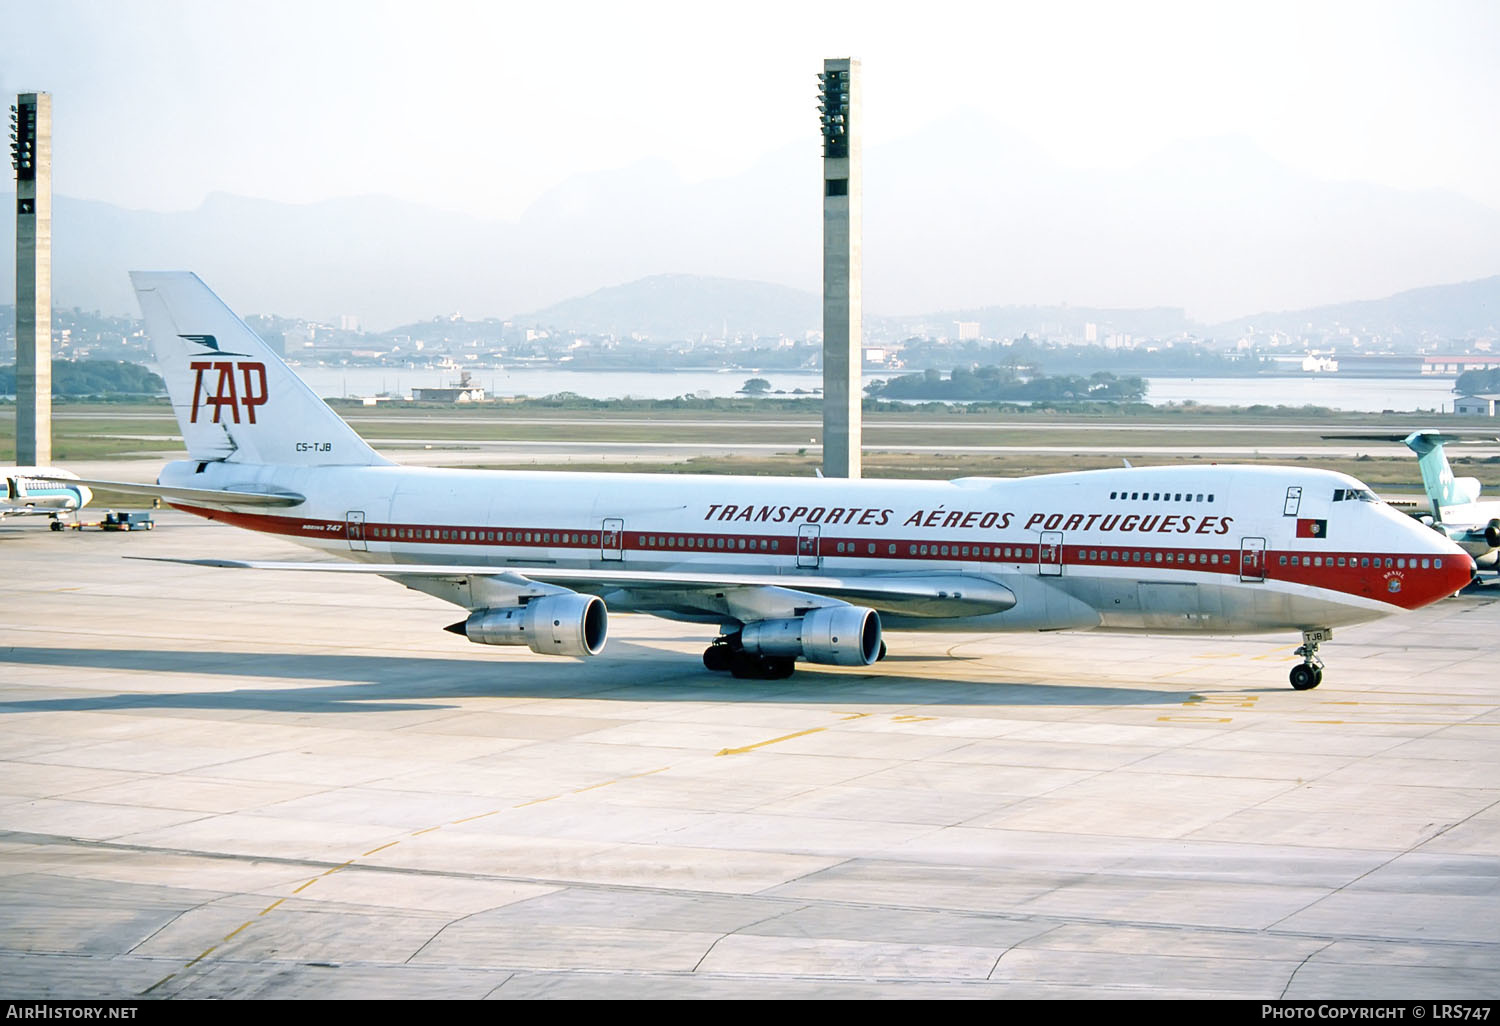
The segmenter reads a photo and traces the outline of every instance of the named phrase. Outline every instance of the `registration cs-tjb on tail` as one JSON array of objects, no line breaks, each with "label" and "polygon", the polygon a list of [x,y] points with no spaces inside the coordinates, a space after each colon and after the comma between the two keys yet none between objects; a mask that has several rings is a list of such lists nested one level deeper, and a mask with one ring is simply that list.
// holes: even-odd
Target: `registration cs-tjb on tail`
[{"label": "registration cs-tjb on tail", "polygon": [[703,663],[742,677],[785,677],[796,661],[867,666],[885,654],[885,629],[985,632],[1092,629],[1203,633],[1302,632],[1301,661],[1290,671],[1293,688],[1314,688],[1323,677],[1317,647],[1338,628],[1417,608],[1453,594],[1470,581],[1473,561],[1451,541],[1397,513],[1349,475],[1311,469],[1237,466],[1130,467],[1014,479],[967,478],[946,482],[487,471],[401,467],[374,452],[192,273],[134,273],[132,278],[191,459],[167,465],[152,492],[198,515],[295,540],[350,561],[330,564],[209,562],[221,565],[373,573],[452,602],[469,611],[451,630],[481,644],[529,646],[535,653],[593,657],[604,649],[609,608],[719,626]]}]

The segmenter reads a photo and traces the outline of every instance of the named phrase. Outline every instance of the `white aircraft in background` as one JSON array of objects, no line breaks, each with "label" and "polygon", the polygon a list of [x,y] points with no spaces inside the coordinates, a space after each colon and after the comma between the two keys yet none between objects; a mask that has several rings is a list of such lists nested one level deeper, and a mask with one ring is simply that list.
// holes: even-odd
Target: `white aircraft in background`
[{"label": "white aircraft in background", "polygon": [[1494,565],[1500,545],[1500,499],[1480,499],[1481,481],[1472,477],[1455,477],[1445,451],[1446,444],[1493,443],[1500,440],[1493,436],[1477,437],[1423,430],[1404,435],[1331,435],[1326,438],[1390,441],[1399,441],[1417,454],[1426,503],[1392,503],[1415,516],[1456,543],[1479,562]]},{"label": "white aircraft in background", "polygon": [[1301,631],[1303,641],[1290,683],[1302,691],[1323,679],[1317,648],[1337,628],[1424,606],[1458,591],[1471,580],[1473,561],[1452,542],[1402,516],[1347,474],[1279,467],[1141,467],[1007,479],[969,478],[946,482],[491,471],[399,467],[376,453],[197,278],[186,272],[136,273],[132,278],[190,457],[167,465],[154,486],[108,485],[151,494],[203,517],[278,535],[347,559],[345,564],[191,561],[207,565],[376,574],[454,603],[469,614],[448,629],[482,645],[525,645],[539,653],[581,657],[599,655],[607,636],[608,607],[719,626],[719,637],[704,651],[705,666],[741,677],[784,678],[798,659],[826,664],[869,666],[885,653],[884,628],[978,632],[1091,629],[1207,633]]},{"label": "white aircraft in background", "polygon": [[1433,519],[1432,525],[1477,559],[1492,563],[1500,546],[1500,500],[1479,498],[1482,483],[1472,477],[1455,478],[1444,450],[1445,443],[1476,440],[1422,430],[1407,436],[1401,440],[1418,455],[1418,460]]},{"label": "white aircraft in background", "polygon": [[80,482],[75,475],[67,471],[51,467],[23,467],[0,467],[0,518],[15,516],[51,516],[53,530],[63,530],[61,516],[70,513],[76,513],[92,500],[92,491]]}]

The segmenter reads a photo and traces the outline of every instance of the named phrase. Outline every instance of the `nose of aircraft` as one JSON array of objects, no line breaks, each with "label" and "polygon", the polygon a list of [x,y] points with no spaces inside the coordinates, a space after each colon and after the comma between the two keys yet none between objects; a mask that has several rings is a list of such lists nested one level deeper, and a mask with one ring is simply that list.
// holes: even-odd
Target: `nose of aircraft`
[{"label": "nose of aircraft", "polygon": [[1459,586],[1459,590],[1477,578],[1477,563],[1471,555],[1468,559],[1468,565],[1466,571],[1466,577],[1462,585]]},{"label": "nose of aircraft", "polygon": [[[1452,540],[1440,533],[1419,525],[1417,521],[1407,521],[1411,542],[1418,551],[1432,554],[1432,572],[1420,574],[1407,583],[1417,586],[1412,597],[1416,602],[1410,609],[1456,594],[1469,584],[1477,571],[1474,559]],[[1418,565],[1414,559],[1411,566]]]},{"label": "nose of aircraft", "polygon": [[1457,593],[1470,584],[1477,573],[1477,565],[1473,557],[1444,537],[1442,555],[1434,562],[1439,564],[1442,589],[1435,598],[1446,597]]}]

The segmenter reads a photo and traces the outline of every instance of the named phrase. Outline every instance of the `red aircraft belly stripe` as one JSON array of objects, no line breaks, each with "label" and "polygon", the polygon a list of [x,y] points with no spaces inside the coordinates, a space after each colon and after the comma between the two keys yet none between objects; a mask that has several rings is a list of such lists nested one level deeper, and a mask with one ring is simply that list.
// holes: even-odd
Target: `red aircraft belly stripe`
[{"label": "red aircraft belly stripe", "polygon": [[[1093,546],[1064,545],[1054,566],[1226,575],[1238,579],[1263,575],[1266,579],[1355,596],[1408,609],[1419,608],[1468,584],[1467,556],[1361,552],[1318,554],[1301,550],[1270,550],[1260,553],[1262,568],[1242,563],[1243,556],[1235,547]],[[901,540],[819,536],[815,551],[798,551],[798,535],[753,535],[688,532],[654,532],[636,527],[619,533],[620,550],[637,553],[814,556],[825,562],[847,559],[932,563],[942,561],[1036,567],[1041,546],[1034,540],[982,544],[909,539]],[[365,522],[359,526],[365,544],[411,544],[555,551],[562,549],[599,553],[602,530],[386,523]],[[172,503],[186,512],[251,530],[300,538],[318,537],[351,541],[348,522],[259,513],[230,512]]]}]

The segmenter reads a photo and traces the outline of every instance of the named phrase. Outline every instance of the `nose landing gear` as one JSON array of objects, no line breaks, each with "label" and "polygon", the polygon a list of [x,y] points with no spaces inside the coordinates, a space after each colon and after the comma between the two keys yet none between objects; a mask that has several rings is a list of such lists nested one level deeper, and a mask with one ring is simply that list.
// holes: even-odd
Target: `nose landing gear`
[{"label": "nose landing gear", "polygon": [[1302,633],[1303,644],[1295,650],[1295,654],[1303,658],[1303,663],[1292,668],[1289,675],[1291,688],[1301,691],[1309,690],[1317,687],[1322,681],[1324,664],[1317,654],[1320,643],[1332,639],[1332,630],[1328,628],[1304,629]]}]

